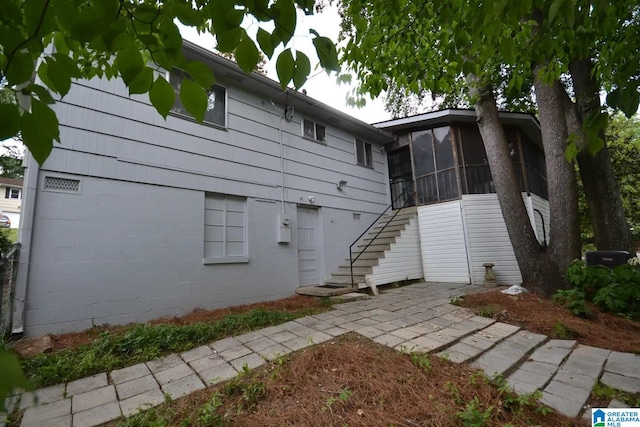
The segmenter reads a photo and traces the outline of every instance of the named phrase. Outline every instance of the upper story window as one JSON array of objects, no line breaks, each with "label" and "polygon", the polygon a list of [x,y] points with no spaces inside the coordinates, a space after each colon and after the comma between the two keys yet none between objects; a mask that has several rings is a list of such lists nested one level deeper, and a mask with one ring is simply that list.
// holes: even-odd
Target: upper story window
[{"label": "upper story window", "polygon": [[321,142],[326,142],[326,130],[324,126],[313,121],[308,119],[303,119],[303,137]]},{"label": "upper story window", "polygon": [[356,139],[355,142],[356,150],[356,154],[357,164],[369,167],[373,167],[372,148],[371,144],[364,141],[360,139]]},{"label": "upper story window", "polygon": [[[208,92],[208,102],[207,109],[204,116],[203,122],[223,127],[226,127],[226,89],[219,85],[213,85]],[[175,68],[170,74],[169,79],[172,86],[176,94],[176,99],[171,111],[181,115],[192,117],[184,107],[179,98],[181,82],[185,76],[185,72]]]},{"label": "upper story window", "polygon": [[21,200],[22,198],[22,190],[18,188],[15,188],[7,187],[5,193],[5,198],[8,199]]}]

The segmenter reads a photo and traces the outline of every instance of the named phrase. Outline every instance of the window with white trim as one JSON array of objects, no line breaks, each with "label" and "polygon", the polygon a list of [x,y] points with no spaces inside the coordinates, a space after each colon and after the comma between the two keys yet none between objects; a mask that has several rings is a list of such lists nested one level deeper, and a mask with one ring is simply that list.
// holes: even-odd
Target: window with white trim
[{"label": "window with white trim", "polygon": [[221,194],[206,193],[205,198],[204,262],[248,262],[247,239],[247,198]]},{"label": "window with white trim", "polygon": [[22,190],[18,188],[15,188],[7,187],[5,193],[5,198],[7,199],[11,199],[18,200],[22,199]]},{"label": "window with white trim", "polygon": [[355,139],[356,152],[356,156],[357,164],[362,166],[373,167],[372,149],[372,145],[360,139]]},{"label": "window with white trim", "polygon": [[[227,104],[226,88],[219,85],[213,85],[207,93],[208,97],[207,109],[204,116],[203,122],[223,127],[226,127],[226,102]],[[180,85],[185,76],[185,72],[175,68],[169,75],[169,80],[176,94],[175,102],[171,110],[171,112],[181,115],[192,117],[180,101]]]},{"label": "window with white trim", "polygon": [[325,126],[317,123],[309,119],[303,118],[302,124],[303,128],[303,137],[314,140],[319,142],[326,143],[326,130]]}]

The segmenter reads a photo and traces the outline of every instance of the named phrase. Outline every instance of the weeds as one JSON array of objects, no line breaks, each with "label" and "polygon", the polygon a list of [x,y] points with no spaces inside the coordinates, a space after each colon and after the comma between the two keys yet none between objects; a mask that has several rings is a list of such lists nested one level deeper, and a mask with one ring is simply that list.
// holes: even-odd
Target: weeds
[{"label": "weeds", "polygon": [[66,382],[98,373],[112,370],[155,359],[166,354],[185,351],[206,343],[230,336],[269,326],[280,324],[316,312],[312,310],[304,310],[297,312],[270,311],[262,309],[256,309],[240,314],[228,315],[218,321],[185,325],[167,324],[139,324],[123,333],[102,332],[92,343],[73,349],[67,349],[54,353],[42,354],[23,361],[22,365],[25,372],[33,381],[39,387]]},{"label": "weeds", "polygon": [[336,402],[346,403],[353,394],[353,392],[347,387],[340,391],[338,397],[329,397],[326,402],[326,404],[320,409],[323,411],[331,410],[332,405]]},{"label": "weeds", "polygon": [[615,389],[600,382],[596,383],[591,392],[591,397],[597,400],[606,401],[610,401],[613,399],[617,399],[623,402],[632,408],[640,407],[640,393],[633,394]]},{"label": "weeds", "polygon": [[199,421],[205,426],[216,426],[216,427],[225,425],[225,417],[217,413],[218,409],[224,404],[221,393],[213,393],[208,402],[203,405],[200,410]]},{"label": "weeds", "polygon": [[432,364],[428,354],[424,353],[412,353],[410,357],[411,357],[411,362],[417,367],[428,373],[432,370]]},{"label": "weeds", "polygon": [[569,339],[577,337],[579,335],[576,331],[565,325],[561,321],[556,321],[553,326],[553,329],[551,333],[551,336],[556,339]]},{"label": "weeds", "polygon": [[479,316],[487,318],[493,318],[495,315],[497,311],[496,307],[490,304],[489,304],[478,307],[476,310],[476,314]]},{"label": "weeds", "polygon": [[488,406],[487,408],[483,409],[481,404],[477,396],[474,396],[473,400],[467,404],[464,410],[457,415],[462,420],[464,427],[481,427],[486,425],[490,419],[494,410],[494,406]]}]

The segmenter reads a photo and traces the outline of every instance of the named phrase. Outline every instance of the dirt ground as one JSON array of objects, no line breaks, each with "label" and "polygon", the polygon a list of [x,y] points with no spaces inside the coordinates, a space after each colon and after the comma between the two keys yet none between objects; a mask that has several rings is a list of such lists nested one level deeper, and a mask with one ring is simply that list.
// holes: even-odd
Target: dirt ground
[{"label": "dirt ground", "polygon": [[610,314],[601,312],[595,306],[588,306],[596,315],[596,319],[590,320],[579,318],[558,304],[548,299],[541,299],[531,294],[526,294],[515,296],[509,296],[501,293],[499,289],[467,295],[458,303],[462,306],[474,309],[476,313],[483,314],[503,322],[519,326],[530,331],[561,339],[575,339],[581,344],[609,349],[616,351],[640,353],[640,323],[629,320]]}]

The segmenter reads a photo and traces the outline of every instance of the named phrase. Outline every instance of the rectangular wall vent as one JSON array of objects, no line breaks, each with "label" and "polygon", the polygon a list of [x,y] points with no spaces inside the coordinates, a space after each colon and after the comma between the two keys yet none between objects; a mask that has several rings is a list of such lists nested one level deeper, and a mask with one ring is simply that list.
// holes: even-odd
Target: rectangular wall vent
[{"label": "rectangular wall vent", "polygon": [[63,178],[56,177],[46,176],[44,180],[44,190],[63,192],[70,193],[80,193],[80,180]]},{"label": "rectangular wall vent", "polygon": [[353,220],[356,221],[361,221],[361,213],[354,213],[356,212],[352,213],[353,217]]}]

